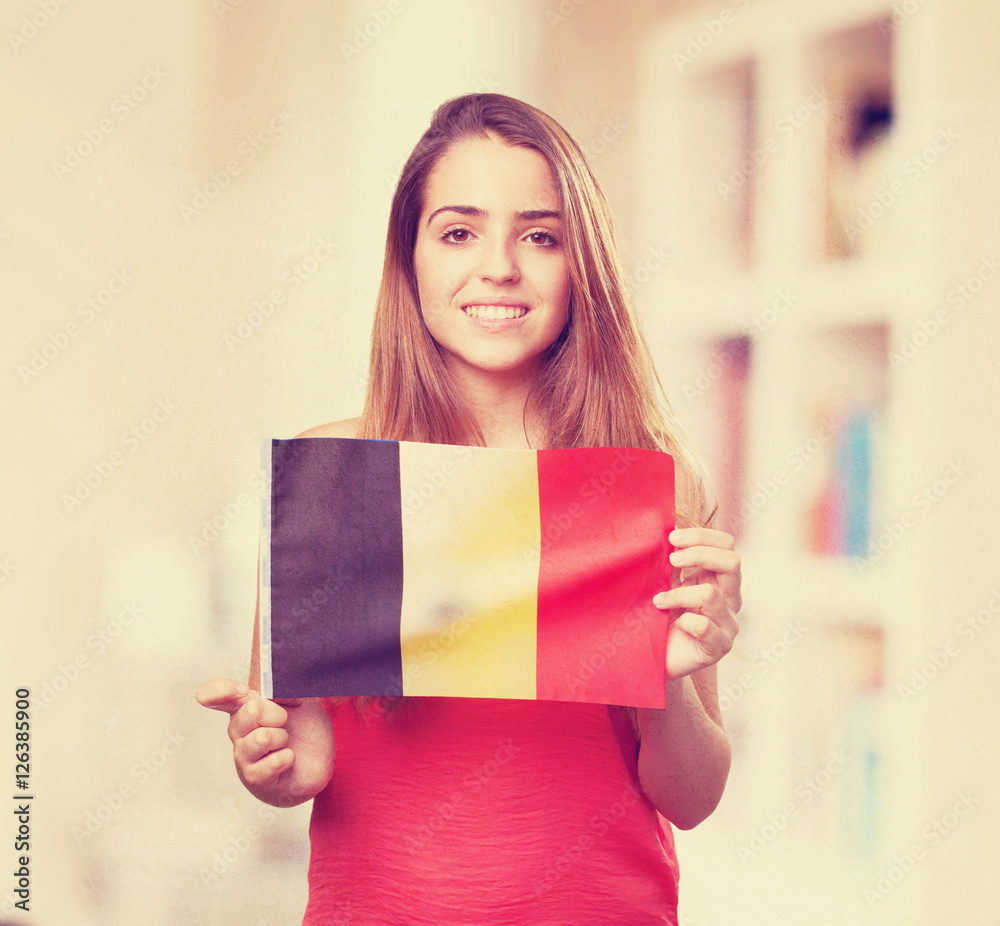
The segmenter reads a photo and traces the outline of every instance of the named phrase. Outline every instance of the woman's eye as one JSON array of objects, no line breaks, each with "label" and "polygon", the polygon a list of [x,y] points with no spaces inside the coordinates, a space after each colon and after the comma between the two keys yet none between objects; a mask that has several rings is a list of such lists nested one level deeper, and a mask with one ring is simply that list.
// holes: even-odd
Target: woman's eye
[{"label": "woman's eye", "polygon": [[551,233],[543,231],[537,231],[529,234],[528,237],[533,244],[546,245],[550,246],[556,244],[557,242],[555,238]]},{"label": "woman's eye", "polygon": [[469,240],[471,233],[468,229],[462,228],[453,228],[445,231],[442,236],[442,240],[449,241],[456,243],[463,243]]}]

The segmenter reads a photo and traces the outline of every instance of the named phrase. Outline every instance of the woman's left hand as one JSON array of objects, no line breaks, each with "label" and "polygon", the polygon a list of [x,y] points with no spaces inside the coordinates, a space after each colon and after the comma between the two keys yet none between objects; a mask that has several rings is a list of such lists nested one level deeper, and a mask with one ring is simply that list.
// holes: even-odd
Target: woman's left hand
[{"label": "woman's left hand", "polygon": [[675,578],[674,587],[655,596],[652,603],[660,609],[674,611],[667,636],[666,660],[667,680],[672,681],[716,663],[731,650],[740,627],[735,616],[741,606],[741,576],[740,557],[734,550],[733,536],[725,532],[699,527],[675,529],[668,538],[675,549],[670,558]]}]

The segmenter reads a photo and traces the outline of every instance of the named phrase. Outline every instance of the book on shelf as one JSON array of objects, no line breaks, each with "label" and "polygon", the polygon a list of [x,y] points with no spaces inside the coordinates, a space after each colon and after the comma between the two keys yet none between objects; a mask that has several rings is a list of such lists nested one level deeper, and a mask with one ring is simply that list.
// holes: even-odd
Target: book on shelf
[{"label": "book on shelf", "polygon": [[809,549],[816,554],[855,557],[867,556],[871,532],[873,465],[873,448],[876,426],[876,414],[872,409],[856,408],[842,414],[829,449],[828,474],[820,491],[810,506],[807,528]]}]

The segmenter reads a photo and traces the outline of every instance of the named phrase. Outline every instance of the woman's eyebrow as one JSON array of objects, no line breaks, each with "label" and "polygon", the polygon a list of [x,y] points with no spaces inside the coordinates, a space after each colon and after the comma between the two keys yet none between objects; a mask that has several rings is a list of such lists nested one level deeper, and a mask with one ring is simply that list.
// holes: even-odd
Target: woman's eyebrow
[{"label": "woman's eyebrow", "polygon": [[[441,207],[430,214],[425,224],[429,225],[433,218],[442,212],[448,211],[479,218],[488,218],[488,212],[478,207],[466,205],[447,205]],[[552,218],[557,219],[561,217],[559,211],[545,210],[528,210],[513,214],[516,220],[531,221]]]},{"label": "woman's eyebrow", "polygon": [[531,210],[521,212],[516,214],[515,218],[528,221],[533,221],[550,218],[557,219],[561,217],[559,211],[545,210]]}]

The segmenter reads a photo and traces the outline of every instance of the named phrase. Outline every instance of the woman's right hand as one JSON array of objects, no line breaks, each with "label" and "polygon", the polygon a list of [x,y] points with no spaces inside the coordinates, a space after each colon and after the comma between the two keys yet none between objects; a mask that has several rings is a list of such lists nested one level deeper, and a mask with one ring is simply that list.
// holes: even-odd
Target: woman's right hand
[{"label": "woman's right hand", "polygon": [[202,706],[229,713],[228,733],[234,747],[234,759],[238,775],[246,788],[259,799],[274,806],[289,807],[310,800],[326,786],[333,772],[335,745],[331,722],[320,701],[316,698],[267,700],[244,684],[230,679],[216,679],[201,686],[195,696]]}]

